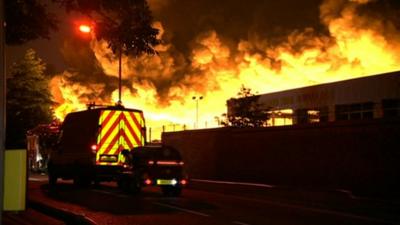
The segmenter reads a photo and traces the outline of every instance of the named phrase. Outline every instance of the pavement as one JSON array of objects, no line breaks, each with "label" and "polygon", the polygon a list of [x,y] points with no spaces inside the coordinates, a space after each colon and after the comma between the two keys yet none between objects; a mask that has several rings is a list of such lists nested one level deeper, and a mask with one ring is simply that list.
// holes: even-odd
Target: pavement
[{"label": "pavement", "polygon": [[53,207],[36,201],[28,200],[27,206],[26,210],[22,211],[6,211],[2,213],[2,223],[0,224],[7,225],[60,225],[64,224],[85,225],[96,225],[96,223],[83,215],[77,214],[66,210]]},{"label": "pavement", "polygon": [[27,210],[15,212],[9,211],[3,212],[2,217],[2,224],[7,225],[40,225],[38,224],[45,225],[61,225],[66,224],[66,223],[53,217],[40,212],[40,211],[30,208],[25,209]]},{"label": "pavement", "polygon": [[[48,204],[31,199],[27,195],[27,204],[26,210],[17,212],[13,211],[6,211],[2,213],[2,224],[7,225],[59,225],[63,224],[86,225],[96,225],[96,223],[83,215],[72,212],[62,208],[56,208]],[[247,184],[236,183],[236,187],[238,185],[243,186],[239,189],[242,193],[259,194],[262,196],[272,196],[269,192],[273,191],[273,196],[280,196],[281,199],[288,198],[292,201],[298,200],[303,202],[304,198],[310,200],[308,194],[312,195],[313,199],[318,199],[318,193],[314,190],[308,191],[302,190],[300,194],[295,190],[286,190],[283,188],[276,189],[271,185],[265,185]],[[235,194],[236,188],[230,189],[233,185],[225,185],[226,182],[219,182],[203,180],[194,180],[192,182],[192,188],[202,190],[211,188],[215,192],[231,193]],[[352,193],[342,190],[331,193],[334,202],[338,204],[340,200],[347,201],[350,199],[356,200],[362,205],[369,205],[371,201],[375,204],[383,201],[372,200],[368,198],[363,199],[363,198],[352,195]],[[325,191],[321,195],[324,202],[328,200]],[[400,205],[400,198],[396,201],[396,205]],[[394,199],[391,199],[392,204]],[[29,179],[36,179],[33,177]]]},{"label": "pavement", "polygon": [[[21,211],[2,211],[2,221],[0,221],[0,225],[60,225],[64,224],[69,225],[96,225],[96,223],[83,215],[74,213],[62,208],[57,208],[39,201],[31,199],[27,195],[27,200],[26,209]],[[34,175],[29,177],[29,180],[35,181],[41,181],[43,174]]]}]

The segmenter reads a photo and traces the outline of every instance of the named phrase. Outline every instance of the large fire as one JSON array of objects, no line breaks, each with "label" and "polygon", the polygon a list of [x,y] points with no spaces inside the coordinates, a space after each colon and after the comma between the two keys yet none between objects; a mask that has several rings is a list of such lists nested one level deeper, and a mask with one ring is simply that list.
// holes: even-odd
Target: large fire
[{"label": "large fire", "polygon": [[[123,79],[130,82],[131,87],[125,85],[122,90],[122,102],[127,107],[140,109],[144,111],[147,122],[147,127],[151,127],[154,133],[152,139],[158,138],[162,128],[169,131],[194,128],[196,121],[196,106],[198,102],[199,128],[218,126],[218,119],[226,110],[226,100],[236,95],[242,85],[251,88],[254,93],[265,93],[335,81],[393,71],[400,70],[400,33],[389,23],[357,15],[356,8],[368,2],[367,0],[347,1],[338,13],[338,1],[326,0],[320,7],[321,19],[330,32],[328,36],[318,35],[312,28],[293,32],[286,41],[278,45],[270,45],[268,40],[242,40],[233,48],[223,40],[217,31],[213,30],[200,34],[194,42],[187,64],[182,63],[182,55],[176,53],[171,42],[156,47],[160,54],[156,56],[144,56],[137,59],[122,57],[122,69]],[[63,119],[68,112],[85,109],[87,103],[92,102],[107,104],[117,102],[118,90],[114,91],[109,98],[99,98],[96,93],[103,89],[103,85],[79,85],[64,81],[65,73],[54,78],[52,82],[52,92],[56,102],[60,103],[55,110],[57,118]],[[110,51],[103,42],[92,41],[91,47],[104,72],[110,76],[118,76],[118,61],[110,59]],[[203,100],[193,101],[192,96],[203,96]],[[162,24],[158,22],[154,25],[163,32]]]}]

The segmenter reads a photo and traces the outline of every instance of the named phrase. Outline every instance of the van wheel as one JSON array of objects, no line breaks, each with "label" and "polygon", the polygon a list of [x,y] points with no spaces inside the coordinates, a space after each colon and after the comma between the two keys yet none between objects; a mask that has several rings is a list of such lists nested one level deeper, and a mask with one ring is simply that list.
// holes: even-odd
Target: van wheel
[{"label": "van wheel", "polygon": [[179,197],[181,195],[182,189],[181,187],[167,186],[162,186],[161,189],[164,196],[177,197]]},{"label": "van wheel", "polygon": [[58,179],[56,175],[52,172],[50,172],[49,171],[48,176],[49,185],[52,187],[56,186],[57,182],[57,178]]},{"label": "van wheel", "polygon": [[96,178],[93,180],[93,184],[95,187],[99,187],[101,182],[98,178]]},{"label": "van wheel", "polygon": [[50,187],[54,187],[57,183],[57,180],[58,178],[56,174],[52,165],[52,164],[49,163],[48,168],[48,179],[49,185]]},{"label": "van wheel", "polygon": [[129,193],[134,194],[139,194],[141,191],[141,187],[140,183],[133,179],[129,181]]},{"label": "van wheel", "polygon": [[74,185],[76,185],[76,186],[85,188],[90,186],[91,182],[91,180],[87,177],[82,176],[78,176],[73,179]]},{"label": "van wheel", "polygon": [[119,189],[124,190],[125,183],[122,179],[118,179],[117,181],[117,185]]},{"label": "van wheel", "polygon": [[123,179],[119,179],[117,182],[118,187],[123,191],[132,194],[137,194],[141,192],[141,188],[140,183],[138,183],[135,179],[127,178],[121,178]]}]

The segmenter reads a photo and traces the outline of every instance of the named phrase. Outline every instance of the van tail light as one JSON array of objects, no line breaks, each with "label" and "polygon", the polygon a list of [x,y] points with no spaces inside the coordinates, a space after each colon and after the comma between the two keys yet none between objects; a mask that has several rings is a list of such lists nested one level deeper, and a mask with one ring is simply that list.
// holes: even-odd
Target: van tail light
[{"label": "van tail light", "polygon": [[152,184],[152,180],[151,179],[147,179],[143,182],[147,185],[151,185]]},{"label": "van tail light", "polygon": [[182,179],[180,182],[180,184],[184,186],[188,184],[186,183],[188,183],[186,179]]},{"label": "van tail light", "polygon": [[92,153],[96,154],[97,152],[98,146],[95,144],[91,145],[91,147]]}]

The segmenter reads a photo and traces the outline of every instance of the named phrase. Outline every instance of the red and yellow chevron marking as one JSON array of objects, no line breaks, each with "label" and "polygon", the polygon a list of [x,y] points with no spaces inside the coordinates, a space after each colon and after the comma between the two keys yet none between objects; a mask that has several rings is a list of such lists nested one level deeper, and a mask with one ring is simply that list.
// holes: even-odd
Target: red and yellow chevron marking
[{"label": "red and yellow chevron marking", "polygon": [[[144,136],[144,132],[141,127],[144,127],[144,120],[143,113],[139,112],[126,111],[110,110],[102,110],[99,121],[100,128],[98,138],[97,137],[98,150],[96,158],[96,165],[118,165],[125,159],[119,153],[124,149],[131,149],[135,147],[144,145],[145,140]],[[100,156],[104,154],[105,155],[117,155],[119,161],[115,162],[100,162]]]}]

